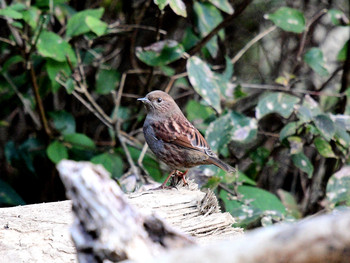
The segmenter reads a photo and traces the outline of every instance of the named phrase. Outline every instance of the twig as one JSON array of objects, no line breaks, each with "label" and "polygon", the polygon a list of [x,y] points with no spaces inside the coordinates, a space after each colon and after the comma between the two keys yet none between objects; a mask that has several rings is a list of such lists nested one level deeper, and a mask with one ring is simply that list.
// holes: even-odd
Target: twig
[{"label": "twig", "polygon": [[31,78],[35,97],[39,112],[40,119],[44,128],[45,132],[48,137],[51,137],[52,133],[50,128],[46,117],[44,108],[39,92],[39,88],[34,70],[34,68],[31,61],[29,61],[28,64],[30,71]]},{"label": "twig", "polygon": [[10,86],[14,91],[22,103],[24,107],[25,112],[26,112],[29,114],[37,128],[40,129],[42,126],[40,122],[40,120],[34,111],[31,109],[29,101],[26,101],[26,100],[23,96],[18,90],[14,83],[13,83],[11,79],[7,74],[8,73],[3,72],[2,67],[0,67],[0,71],[3,76]]},{"label": "twig", "polygon": [[[14,38],[17,45],[21,48],[25,47],[24,46],[24,42],[22,38],[21,38],[19,33],[17,29],[10,24],[13,22],[13,19],[8,17],[5,17],[5,19],[10,30]],[[6,1],[5,0],[1,0],[0,5],[1,3],[1,8],[3,9],[7,7]]]},{"label": "twig", "polygon": [[326,14],[328,10],[327,9],[323,9],[317,13],[307,24],[305,28],[304,32],[301,39],[299,48],[296,59],[297,63],[294,67],[294,70],[297,66],[301,61],[301,56],[303,52],[305,46],[306,40],[306,38],[312,25],[324,15]]},{"label": "twig", "polygon": [[185,77],[189,74],[186,72],[182,72],[184,73],[180,73],[175,75],[170,78],[169,82],[166,87],[164,91],[167,93],[169,93],[175,81],[180,78]]},{"label": "twig", "polygon": [[[134,68],[139,68],[137,61],[135,59],[135,53],[134,55],[136,39],[138,32],[138,28],[136,27],[134,32],[133,33],[131,38],[130,53],[130,58],[131,64],[133,67]],[[144,4],[140,14],[136,21],[136,25],[138,25],[141,23],[146,11],[151,3],[152,2],[151,0],[147,0],[145,4]]]},{"label": "twig", "polygon": [[341,66],[336,69],[334,71],[330,76],[321,86],[317,91],[322,91],[330,82],[343,68]]},{"label": "twig", "polygon": [[188,55],[193,55],[197,53],[202,47],[206,45],[209,40],[214,36],[223,28],[224,28],[229,25],[232,21],[242,13],[245,9],[253,0],[247,0],[245,1],[244,1],[234,8],[235,12],[231,15],[229,16],[214,28],[208,35],[203,38],[192,48],[188,51]]},{"label": "twig", "polygon": [[137,176],[140,174],[140,173],[135,164],[128,149],[123,136],[122,137],[120,130],[121,132],[121,121],[117,121],[115,127],[116,134],[120,142],[126,156],[128,163],[129,163],[131,172]]},{"label": "twig", "polygon": [[156,41],[158,42],[160,39],[160,30],[162,29],[160,29],[162,25],[164,15],[164,11],[163,10],[159,10],[159,14],[157,23],[156,36]]},{"label": "twig", "polygon": [[[343,72],[341,80],[341,86],[340,93],[345,93],[348,88],[349,88],[350,80],[350,41],[349,39],[347,47],[346,58],[343,65]],[[347,97],[345,97],[341,99],[341,100],[338,104],[338,106],[336,110],[337,113],[341,113],[342,115],[345,111],[347,102]]]},{"label": "twig", "polygon": [[147,171],[144,167],[142,162],[143,162],[144,157],[148,149],[148,146],[146,142],[143,146],[142,150],[140,154],[137,162],[139,167],[142,169],[145,175],[146,176],[143,176],[144,179],[146,184],[150,183],[150,181],[148,177],[149,175]]},{"label": "twig", "polygon": [[[43,29],[44,24],[46,20],[46,15],[43,19],[40,19],[39,28],[37,33],[35,37],[33,38],[30,49],[28,53],[29,55],[33,52],[36,47],[36,45],[40,36],[41,33]],[[41,16],[39,17],[41,18]]]},{"label": "twig", "polygon": [[295,89],[291,90],[287,87],[276,85],[260,84],[240,83],[239,85],[243,87],[244,88],[249,88],[266,90],[279,91],[287,91],[292,93],[296,93],[307,94],[315,96],[320,96],[339,97],[343,97],[346,95],[345,92],[340,93],[338,94],[334,94],[332,93],[315,91],[301,90]]},{"label": "twig", "polygon": [[72,93],[75,98],[76,98],[89,110],[103,123],[109,128],[113,129],[112,123],[107,121],[104,117],[99,114],[100,113],[96,111],[94,107],[75,91],[72,92]]},{"label": "twig", "polygon": [[5,38],[0,37],[0,41],[4,42],[12,46],[16,46],[16,42],[10,40]]},{"label": "twig", "polygon": [[[76,52],[77,56],[78,70],[80,77],[80,79],[78,79],[72,74],[73,79],[75,82],[80,88],[78,91],[85,95],[85,96],[89,102],[92,106],[105,121],[107,123],[113,124],[112,120],[103,110],[96,102],[87,89],[87,85],[86,83],[85,76],[83,68],[80,57],[79,52]],[[67,57],[68,64],[72,72],[74,72],[74,69],[72,64],[69,58]]]},{"label": "twig", "polygon": [[121,119],[116,116],[118,116],[117,114],[119,110],[121,98],[125,84],[125,82],[127,74],[125,71],[122,75],[119,87],[117,94],[113,93],[112,94],[114,98],[115,104],[116,119],[113,120],[115,124],[115,129],[116,135],[119,140],[121,144],[127,159],[128,163],[129,163],[131,172],[137,176],[140,174],[139,171],[135,165],[128,148],[127,147],[125,143],[124,138],[121,134]]},{"label": "twig", "polygon": [[[119,32],[117,29],[115,30],[112,29],[119,28],[126,28],[122,31],[128,31],[134,29],[140,29],[152,31],[157,32],[157,28],[149,26],[141,25],[132,25],[134,24],[128,25],[120,25],[122,24],[114,25],[120,22],[119,21],[113,24],[109,25],[110,30],[111,29],[109,32],[113,33],[117,33]],[[163,35],[167,35],[167,31],[165,30],[159,29],[159,34]]]},{"label": "twig", "polygon": [[[113,98],[114,96],[115,108],[115,112],[117,113],[119,110],[120,105],[121,97],[122,96],[124,87],[127,74],[125,71],[122,75],[118,91],[116,95],[115,96],[115,92],[112,92]],[[115,114],[116,118],[117,119],[113,119],[113,122],[118,122],[117,114]]]},{"label": "twig", "polygon": [[231,60],[231,63],[234,64],[238,61],[249,48],[261,39],[267,35],[272,32],[278,27],[274,26],[273,26],[260,33],[247,43]]}]

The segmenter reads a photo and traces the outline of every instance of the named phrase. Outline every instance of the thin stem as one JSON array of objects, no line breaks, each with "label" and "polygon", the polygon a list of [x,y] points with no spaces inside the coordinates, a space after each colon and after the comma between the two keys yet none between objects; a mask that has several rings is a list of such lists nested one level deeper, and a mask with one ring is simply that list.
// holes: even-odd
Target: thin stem
[{"label": "thin stem", "polygon": [[231,63],[234,64],[239,60],[250,47],[267,35],[272,32],[278,27],[275,26],[273,26],[260,33],[247,43],[231,60]]},{"label": "thin stem", "polygon": [[244,88],[260,89],[264,90],[283,91],[288,91],[293,93],[310,94],[308,95],[319,96],[339,97],[343,97],[345,96],[345,92],[337,94],[325,92],[314,91],[302,90],[297,90],[295,89],[291,90],[287,87],[275,85],[261,84],[239,83],[241,84],[238,84]]},{"label": "thin stem", "polygon": [[324,15],[326,14],[328,10],[327,9],[323,9],[317,13],[307,24],[306,26],[300,42],[299,49],[296,58],[296,64],[293,71],[297,68],[298,65],[301,61],[301,57],[305,47],[306,39],[312,25],[317,21]]},{"label": "thin stem", "polygon": [[166,87],[164,91],[167,93],[169,93],[175,81],[180,78],[185,77],[189,74],[186,72],[182,72],[184,73],[180,73],[175,75],[170,78],[169,82]]},{"label": "thin stem", "polygon": [[229,16],[219,24],[210,32],[209,31],[208,35],[203,38],[192,48],[187,52],[191,55],[197,54],[196,53],[210,41],[212,37],[213,37],[223,28],[224,28],[230,24],[235,18],[239,16],[252,1],[253,0],[247,0],[245,1],[244,1],[234,8],[235,12],[231,15]]},{"label": "thin stem", "polygon": [[50,128],[46,117],[44,108],[43,103],[40,96],[39,92],[39,88],[34,70],[34,68],[31,62],[29,61],[28,65],[30,69],[30,73],[32,82],[33,89],[35,97],[39,112],[40,119],[44,128],[45,132],[49,138],[50,136],[51,138],[52,133]]}]

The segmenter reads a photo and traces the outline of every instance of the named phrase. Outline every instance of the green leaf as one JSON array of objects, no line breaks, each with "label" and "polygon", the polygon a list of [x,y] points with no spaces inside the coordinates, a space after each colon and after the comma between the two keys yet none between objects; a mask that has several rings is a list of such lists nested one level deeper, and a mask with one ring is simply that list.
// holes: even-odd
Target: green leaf
[{"label": "green leaf", "polygon": [[32,29],[36,29],[37,25],[39,24],[39,20],[40,16],[39,16],[41,12],[37,7],[33,6],[30,7],[22,12],[23,18],[23,19]]},{"label": "green leaf", "polygon": [[87,16],[85,19],[86,24],[91,30],[93,32],[98,36],[101,36],[105,34],[107,30],[108,26],[107,24],[99,19],[92,16]]},{"label": "green leaf", "polygon": [[[144,167],[150,175],[151,177],[157,181],[160,181],[165,179],[162,176],[161,169],[160,171],[159,163],[148,155],[146,154],[143,160],[143,163],[142,163]],[[141,153],[141,151],[137,149],[132,147],[128,147],[129,150],[132,158],[136,163]],[[122,149],[118,149],[119,152],[124,154],[124,152]]]},{"label": "green leaf", "polygon": [[344,13],[341,11],[337,9],[330,9],[328,12],[329,17],[330,15],[331,22],[335,25],[341,25],[341,21],[340,23],[342,16],[343,18]]},{"label": "green leaf", "polygon": [[207,140],[209,144],[213,151],[217,152],[224,147],[231,141],[235,141],[239,142],[244,143],[252,141],[256,137],[257,133],[257,123],[255,119],[247,117],[239,113],[235,112],[230,112],[220,117],[213,122],[211,122],[207,130],[206,135]]},{"label": "green leaf", "polygon": [[99,19],[103,16],[104,8],[99,8],[97,9],[90,9],[82,11],[79,12],[75,14],[69,19],[68,20],[66,33],[67,37],[71,37],[86,33],[91,31],[91,29],[87,24],[85,19],[89,16],[94,18]]},{"label": "green leaf", "polygon": [[315,116],[313,120],[317,128],[324,138],[328,141],[330,141],[333,137],[336,131],[334,123],[331,119],[331,118],[324,114],[320,114],[320,115]]},{"label": "green leaf", "polygon": [[199,58],[195,56],[192,57],[187,60],[187,70],[189,79],[191,84],[197,93],[211,106],[219,113],[221,113],[220,96],[220,87],[217,78],[206,63]]},{"label": "green leaf", "polygon": [[215,112],[212,108],[202,104],[201,103],[194,100],[190,100],[187,104],[186,107],[186,111],[188,120],[192,121],[200,119],[201,120],[205,120],[211,116],[212,116],[216,113]]},{"label": "green leaf", "polygon": [[92,139],[91,139],[87,136],[85,134],[77,133],[73,133],[69,134],[65,134],[64,137],[64,141],[68,142],[68,143],[72,144],[73,147],[84,150],[89,149],[87,150],[95,149],[95,145]]},{"label": "green leaf", "polygon": [[62,110],[62,111],[49,112],[49,116],[52,118],[55,129],[59,131],[60,133],[64,135],[68,134],[75,133],[76,127],[75,119],[74,118],[72,114]]},{"label": "green leaf", "polygon": [[34,4],[42,9],[47,8],[54,8],[58,5],[63,4],[69,1],[67,0],[36,0]]},{"label": "green leaf", "polygon": [[314,143],[317,150],[323,157],[330,158],[336,158],[336,157],[333,151],[331,146],[328,142],[323,139],[319,137],[318,137],[314,139]]},{"label": "green leaf", "polygon": [[178,15],[185,17],[187,17],[186,6],[182,0],[168,0],[169,5],[172,10]]},{"label": "green leaf", "polygon": [[335,123],[335,129],[336,127],[335,137],[336,141],[340,144],[345,148],[346,148],[347,150],[350,145],[350,136],[346,129],[343,125],[336,122]]},{"label": "green leaf", "polygon": [[301,138],[297,136],[291,136],[287,138],[289,139],[288,140],[290,149],[290,153],[293,154],[301,153],[302,152],[304,143],[303,142]]},{"label": "green leaf", "polygon": [[348,45],[349,41],[345,42],[345,43],[339,52],[337,56],[337,60],[341,62],[344,62],[346,60]]},{"label": "green leaf", "polygon": [[253,223],[259,220],[263,212],[259,209],[250,205],[246,204],[243,203],[237,200],[233,199],[231,195],[225,191],[221,190],[223,191],[220,191],[220,198],[223,202],[225,210],[226,211],[230,212],[235,219],[236,220],[236,224],[234,225],[241,227],[247,227],[248,225]]},{"label": "green leaf", "polygon": [[296,201],[293,195],[290,193],[281,189],[278,189],[277,191],[279,198],[280,196],[281,201],[286,208],[288,214],[289,214],[293,217],[298,219],[302,217],[302,214]]},{"label": "green leaf", "polygon": [[3,64],[1,69],[0,72],[4,72],[4,73],[10,70],[8,69],[13,65],[20,62],[24,62],[24,60],[22,56],[18,55],[14,55],[14,56],[9,57]]},{"label": "green leaf", "polygon": [[168,0],[154,0],[154,3],[158,6],[160,10],[163,10],[168,3]]},{"label": "green leaf", "polygon": [[331,176],[329,180],[327,185],[326,192],[327,199],[329,202],[333,207],[339,205],[345,205],[349,206],[350,204],[350,166],[346,165],[348,166],[343,166],[340,170]]},{"label": "green leaf", "polygon": [[324,67],[325,63],[322,51],[318,48],[311,48],[304,56],[304,60],[315,72],[321,76],[327,76],[328,74],[328,72],[326,68]]},{"label": "green leaf", "polygon": [[185,50],[188,50],[197,44],[200,39],[193,31],[190,27],[187,27],[185,30],[183,38],[181,42]]},{"label": "green leaf", "polygon": [[[201,37],[204,37],[210,33],[217,25],[221,23],[223,19],[219,10],[213,5],[209,3],[201,3],[196,1],[193,6],[193,9],[196,15],[199,32]],[[208,50],[212,57],[216,57],[218,50],[217,36],[214,36],[205,46]],[[224,39],[224,31],[219,31],[219,36]]]},{"label": "green leaf", "polygon": [[58,35],[52,32],[47,31],[43,30],[40,35],[37,44],[37,49],[39,53],[40,54],[44,57],[46,58],[50,58],[60,62],[64,62],[67,61],[67,56],[68,56],[73,64],[77,63],[76,62],[76,58],[73,50],[69,43],[64,40]]},{"label": "green leaf", "polygon": [[299,126],[298,122],[289,122],[288,124],[284,126],[282,130],[280,132],[280,141],[282,141],[286,138],[290,136],[295,134],[297,129]]},{"label": "green leaf", "polygon": [[337,124],[342,127],[348,131],[350,131],[350,115],[344,114],[338,114],[336,115],[330,114],[331,119]]},{"label": "green leaf", "polygon": [[18,19],[22,19],[23,17],[23,15],[19,12],[18,12],[11,6],[7,6],[6,8],[0,9],[0,16],[4,16],[6,18]]},{"label": "green leaf", "polygon": [[311,178],[313,174],[314,168],[312,164],[308,158],[306,157],[304,153],[300,152],[300,153],[292,155],[292,160],[295,166],[301,170],[307,173],[309,178]]},{"label": "green leaf", "polygon": [[118,71],[111,69],[109,70],[100,68],[97,74],[96,83],[96,92],[99,94],[107,94],[111,92],[112,90],[116,90],[117,88],[117,84],[119,83],[120,79],[120,74]]},{"label": "green leaf", "polygon": [[68,94],[71,94],[75,89],[75,84],[73,79],[72,78],[68,78],[65,84],[65,87]]},{"label": "green leaf", "polygon": [[180,58],[184,52],[183,46],[177,42],[173,40],[166,40],[164,41],[157,42],[147,47],[142,48],[137,46],[136,51],[136,56],[142,61],[148,65],[153,66],[161,66],[166,65]]},{"label": "green leaf", "polygon": [[299,11],[295,9],[287,7],[282,7],[272,14],[266,14],[265,18],[270,20],[277,26],[286,31],[297,33],[302,33],[305,29],[305,19],[302,13]]},{"label": "green leaf", "polygon": [[229,14],[233,14],[234,11],[231,5],[228,0],[209,0],[209,2],[210,2],[222,11],[227,13]]},{"label": "green leaf", "polygon": [[256,186],[256,182],[246,175],[240,171],[238,171],[238,176],[237,181],[242,183],[247,184],[254,186]]},{"label": "green leaf", "polygon": [[47,58],[46,65],[46,70],[49,78],[51,82],[53,92],[57,92],[59,88],[61,85],[56,80],[56,76],[57,78],[58,74],[62,74],[62,76],[67,76],[71,75],[71,70],[69,66],[68,62],[59,62],[49,58]]},{"label": "green leaf", "polygon": [[244,143],[252,141],[256,137],[257,133],[257,123],[256,119],[248,117],[242,114],[232,111],[230,115],[231,124],[232,124],[231,136],[231,140],[239,142]]},{"label": "green leaf", "polygon": [[211,122],[206,132],[206,136],[205,136],[211,148],[214,152],[218,153],[222,148],[227,146],[231,139],[231,135],[233,127],[230,114],[226,114],[222,116],[221,116],[215,120],[216,121]]},{"label": "green leaf", "polygon": [[274,210],[279,212],[283,214],[286,212],[284,206],[280,200],[273,194],[265,190],[256,187],[250,186],[238,186],[238,193],[243,195],[243,199],[246,200],[252,200],[249,204],[263,211],[270,210]]},{"label": "green leaf", "polygon": [[255,114],[257,119],[260,119],[266,115],[272,113],[277,113],[281,115],[281,116],[285,118],[289,118],[292,113],[293,113],[295,104],[299,103],[300,99],[298,97],[290,95],[285,93],[280,92],[277,92],[273,93],[268,93],[264,96],[260,98],[258,104],[256,108],[256,112]]},{"label": "green leaf", "polygon": [[9,206],[25,205],[26,204],[24,201],[9,184],[0,179],[0,207]]},{"label": "green leaf", "polygon": [[303,123],[309,122],[316,116],[323,113],[319,106],[317,102],[314,100],[308,95],[307,94],[304,98],[303,103],[297,110],[297,115],[301,122],[305,122]]},{"label": "green leaf", "polygon": [[170,77],[174,75],[175,74],[175,70],[172,68],[168,66],[164,65],[162,67],[161,65],[159,69],[165,74],[165,75]]},{"label": "green leaf", "polygon": [[66,147],[61,143],[59,141],[55,140],[49,145],[46,151],[47,154],[49,158],[52,162],[56,164],[60,162],[61,160],[69,158],[68,157],[68,151]]},{"label": "green leaf", "polygon": [[112,178],[118,178],[122,176],[123,172],[123,162],[120,156],[115,154],[107,153],[103,153],[101,154],[93,157],[91,160],[92,163],[99,164],[103,165],[106,170],[110,173]]}]

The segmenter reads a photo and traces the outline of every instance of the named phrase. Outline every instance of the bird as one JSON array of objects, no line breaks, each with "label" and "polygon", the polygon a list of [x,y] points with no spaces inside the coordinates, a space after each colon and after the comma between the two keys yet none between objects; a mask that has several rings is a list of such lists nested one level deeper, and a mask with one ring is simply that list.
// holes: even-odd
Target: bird
[{"label": "bird", "polygon": [[190,168],[200,165],[206,165],[210,164],[215,165],[220,168],[229,173],[236,172],[235,168],[232,167],[218,158],[218,157],[211,149],[208,143],[199,131],[190,123],[172,97],[168,94],[160,90],[155,90],[150,92],[144,98],[137,98],[144,104],[147,114],[143,127],[143,131],[145,139],[152,152],[172,170],[166,179],[159,188],[162,189],[167,188],[166,184],[172,175],[180,176],[186,186],[185,176]]}]

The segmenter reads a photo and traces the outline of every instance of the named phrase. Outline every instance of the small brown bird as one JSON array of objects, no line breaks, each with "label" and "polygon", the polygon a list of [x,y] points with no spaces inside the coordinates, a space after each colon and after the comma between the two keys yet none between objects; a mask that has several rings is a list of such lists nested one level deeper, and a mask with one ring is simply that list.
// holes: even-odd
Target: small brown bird
[{"label": "small brown bird", "polygon": [[[165,188],[168,180],[174,174],[181,177],[186,185],[185,176],[189,168],[200,165],[209,164],[213,164],[230,173],[236,171],[233,167],[218,159],[217,155],[211,150],[207,142],[197,129],[189,122],[171,96],[160,90],[149,92],[144,98],[137,99],[143,102],[146,108],[147,114],[143,127],[145,139],[150,148],[158,158],[170,167],[172,171],[160,187]],[[180,170],[186,170],[183,174]]]}]

